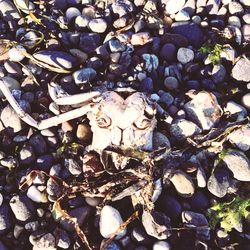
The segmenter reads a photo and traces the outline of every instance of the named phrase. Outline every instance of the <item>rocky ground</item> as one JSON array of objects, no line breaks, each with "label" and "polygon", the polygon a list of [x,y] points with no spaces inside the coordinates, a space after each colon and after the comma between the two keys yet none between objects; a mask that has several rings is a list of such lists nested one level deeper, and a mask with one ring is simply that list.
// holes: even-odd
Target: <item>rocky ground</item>
[{"label": "rocky ground", "polygon": [[[7,84],[12,94],[24,111],[37,120],[45,119],[61,112],[69,111],[73,107],[67,106],[60,110],[54,106],[48,92],[48,84],[53,80],[71,95],[96,90],[104,91],[130,87],[146,94],[157,107],[157,125],[153,137],[153,150],[162,149],[168,153],[160,160],[153,159],[155,165],[150,176],[147,162],[139,157],[133,157],[137,165],[143,163],[142,170],[152,179],[145,181],[144,192],[136,192],[135,188],[119,178],[120,185],[115,186],[121,192],[130,186],[124,198],[113,201],[112,195],[116,190],[112,186],[117,175],[105,172],[96,177],[98,167],[103,168],[96,153],[91,155],[88,162],[84,161],[85,147],[91,144],[92,134],[88,119],[84,116],[40,131],[21,121],[0,90],[0,250],[55,249],[101,249],[118,250],[122,249],[145,250],[233,249],[250,250],[249,186],[250,176],[249,150],[250,146],[250,127],[248,117],[250,110],[250,0],[240,0],[63,0],[39,1],[27,0],[0,0],[0,84]],[[111,197],[103,202],[105,192],[94,188],[99,182],[108,184]],[[93,187],[80,192],[70,187],[85,187]],[[154,194],[152,199],[152,190],[147,192],[147,187],[153,187]],[[128,163],[127,169],[134,169]]]}]

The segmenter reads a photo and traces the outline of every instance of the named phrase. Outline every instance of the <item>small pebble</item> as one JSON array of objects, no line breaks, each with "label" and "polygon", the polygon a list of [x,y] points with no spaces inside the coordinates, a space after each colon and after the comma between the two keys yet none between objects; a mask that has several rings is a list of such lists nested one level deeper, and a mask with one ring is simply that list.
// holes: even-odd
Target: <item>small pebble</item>
[{"label": "small pebble", "polygon": [[153,246],[153,250],[171,250],[171,248],[170,244],[166,241],[156,241]]},{"label": "small pebble", "polygon": [[100,18],[96,18],[98,19],[93,19],[89,21],[88,25],[90,29],[94,32],[100,33],[104,33],[106,31],[107,27],[107,23],[104,19]]},{"label": "small pebble", "polygon": [[39,191],[36,187],[32,185],[28,190],[27,193],[27,197],[28,197],[33,201],[37,203],[46,203],[48,201],[47,196],[45,193]]},{"label": "small pebble", "polygon": [[177,58],[180,63],[185,64],[193,60],[194,58],[194,54],[193,50],[186,48],[179,48],[178,52],[177,53]]}]

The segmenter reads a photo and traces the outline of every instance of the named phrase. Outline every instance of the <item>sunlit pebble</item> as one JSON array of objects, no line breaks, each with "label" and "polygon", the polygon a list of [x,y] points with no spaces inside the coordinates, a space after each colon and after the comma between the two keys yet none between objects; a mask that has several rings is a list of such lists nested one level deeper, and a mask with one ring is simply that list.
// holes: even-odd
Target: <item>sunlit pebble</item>
[{"label": "sunlit pebble", "polygon": [[18,62],[22,61],[25,57],[23,53],[21,53],[23,52],[21,51],[26,52],[26,49],[22,46],[18,45],[18,46],[11,48],[8,53],[9,53],[9,59],[12,61]]}]

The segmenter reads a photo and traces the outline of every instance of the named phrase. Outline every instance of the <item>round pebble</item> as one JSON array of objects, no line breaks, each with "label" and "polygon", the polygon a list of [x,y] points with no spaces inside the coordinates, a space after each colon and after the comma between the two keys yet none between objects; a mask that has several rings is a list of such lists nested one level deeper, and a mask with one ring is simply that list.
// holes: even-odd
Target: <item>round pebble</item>
[{"label": "round pebble", "polygon": [[170,77],[172,76],[165,78],[164,83],[165,88],[170,91],[173,90],[174,90],[178,89],[179,85],[178,80],[174,77]]},{"label": "round pebble", "polygon": [[193,60],[194,58],[194,54],[193,50],[186,48],[179,48],[178,52],[177,53],[177,58],[180,63],[185,64]]},{"label": "round pebble", "polygon": [[170,244],[166,241],[156,241],[153,246],[153,250],[171,250],[171,248]]},{"label": "round pebble", "polygon": [[107,27],[107,23],[104,19],[100,18],[95,19],[90,20],[89,24],[88,22],[88,25],[91,30],[91,31],[99,33],[104,33],[106,31]]},{"label": "round pebble", "polygon": [[28,197],[33,201],[37,203],[46,203],[48,201],[47,196],[45,193],[41,192],[37,189],[37,187],[32,185],[28,190],[27,193],[27,197]]}]

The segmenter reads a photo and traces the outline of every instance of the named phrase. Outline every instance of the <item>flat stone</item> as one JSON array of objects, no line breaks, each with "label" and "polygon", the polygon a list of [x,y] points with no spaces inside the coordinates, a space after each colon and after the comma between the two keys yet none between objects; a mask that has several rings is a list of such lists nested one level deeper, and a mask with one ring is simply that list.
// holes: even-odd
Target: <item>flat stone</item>
[{"label": "flat stone", "polygon": [[196,124],[190,121],[184,119],[180,119],[175,122],[171,124],[170,129],[170,134],[174,137],[179,141],[184,141],[188,138],[201,133],[202,131]]},{"label": "flat stone", "polygon": [[71,54],[61,51],[51,51],[45,50],[47,51],[41,51],[37,52],[34,54],[33,55],[34,58],[44,63],[46,63],[53,67],[55,67],[61,69],[71,70],[73,68],[77,65],[77,61],[75,57],[74,58]]},{"label": "flat stone", "polygon": [[160,132],[156,131],[157,132],[153,132],[153,149],[156,150],[162,147],[171,148],[170,142],[168,138],[166,137],[168,136],[166,136]]},{"label": "flat stone", "polygon": [[177,53],[176,46],[173,44],[171,43],[167,43],[163,45],[160,52],[160,57],[163,58],[163,59],[171,62],[172,61],[176,58],[176,51]]},{"label": "flat stone", "polygon": [[210,93],[202,91],[197,94],[197,95],[193,96],[193,99],[185,104],[184,108],[188,115],[189,119],[196,123],[200,127],[204,130],[208,130],[212,128],[219,119],[221,116],[221,110],[216,98],[212,93]]},{"label": "flat stone", "polygon": [[226,153],[223,157],[223,161],[226,165],[232,172],[234,177],[235,178],[240,181],[250,181],[250,162],[247,157],[243,152],[231,150],[230,151]]}]

